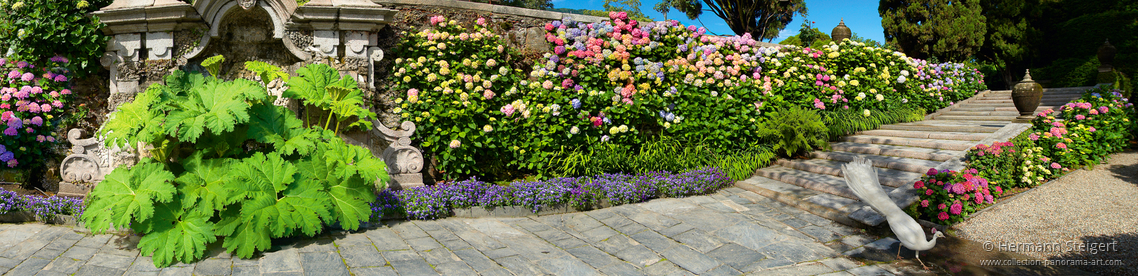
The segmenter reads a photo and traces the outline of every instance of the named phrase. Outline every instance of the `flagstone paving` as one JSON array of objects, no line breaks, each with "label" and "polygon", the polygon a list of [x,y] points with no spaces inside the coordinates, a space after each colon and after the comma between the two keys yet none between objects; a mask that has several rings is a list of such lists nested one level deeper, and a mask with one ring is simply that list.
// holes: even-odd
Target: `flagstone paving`
[{"label": "flagstone paving", "polygon": [[81,228],[36,224],[0,224],[0,274],[9,275],[433,275],[739,275],[887,275],[922,273],[913,263],[864,261],[848,256],[866,251],[889,249],[872,243],[894,243],[890,238],[882,239],[738,188],[729,188],[711,195],[672,199],[658,199],[643,203],[570,214],[513,218],[444,219],[433,221],[390,221],[359,231],[335,231],[312,238],[277,240],[273,249],[249,259],[235,258],[215,246],[206,258],[193,264],[177,264],[164,268],[156,268],[149,257],[140,256],[136,247],[138,236],[90,235]]}]

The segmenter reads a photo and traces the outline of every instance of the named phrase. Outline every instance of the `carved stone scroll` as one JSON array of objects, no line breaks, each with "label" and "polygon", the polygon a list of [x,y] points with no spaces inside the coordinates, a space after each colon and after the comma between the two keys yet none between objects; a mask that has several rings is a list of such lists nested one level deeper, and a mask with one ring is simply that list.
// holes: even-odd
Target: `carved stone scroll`
[{"label": "carved stone scroll", "polygon": [[391,182],[389,186],[393,189],[397,189],[420,186],[424,185],[421,172],[424,165],[424,159],[421,151],[411,145],[411,137],[416,129],[415,123],[408,121],[404,121],[401,125],[399,130],[393,130],[388,128],[380,122],[373,120],[374,129],[372,130],[373,134],[382,137],[390,143],[389,147],[383,151],[382,156],[387,166],[387,170],[391,178]]},{"label": "carved stone scroll", "polygon": [[116,148],[106,148],[102,146],[103,142],[94,137],[90,138],[80,139],[83,130],[77,129],[70,129],[67,136],[68,140],[72,145],[71,154],[64,158],[60,165],[61,181],[59,187],[59,195],[66,196],[85,197],[88,191],[98,183],[117,166],[123,164],[133,164],[135,155]]}]

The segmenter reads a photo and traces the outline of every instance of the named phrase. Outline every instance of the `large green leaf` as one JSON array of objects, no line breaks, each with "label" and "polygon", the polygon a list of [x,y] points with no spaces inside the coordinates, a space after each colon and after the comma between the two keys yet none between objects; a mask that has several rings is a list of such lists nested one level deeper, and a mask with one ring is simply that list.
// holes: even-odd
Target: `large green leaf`
[{"label": "large green leaf", "polygon": [[244,64],[246,69],[255,73],[260,77],[262,82],[267,85],[275,79],[279,78],[286,82],[289,80],[289,75],[285,72],[283,72],[281,68],[261,61],[248,61]]},{"label": "large green leaf", "polygon": [[328,192],[332,199],[333,215],[343,228],[349,230],[356,230],[359,226],[361,221],[369,220],[371,214],[371,210],[369,204],[375,197],[372,191],[373,187],[366,181],[357,175],[350,178],[342,179],[333,178],[328,180],[331,185]]},{"label": "large green leaf", "polygon": [[386,164],[381,160],[374,157],[372,152],[365,148],[348,144],[340,139],[329,139],[323,154],[326,166],[335,177],[342,179],[346,179],[359,174],[364,180],[373,181],[380,178],[385,184],[388,180],[386,169]]},{"label": "large green leaf", "polygon": [[117,168],[113,171],[89,193],[91,203],[82,217],[88,228],[95,232],[101,232],[110,228],[112,224],[116,227],[125,227],[133,222],[141,222],[151,218],[154,214],[154,206],[156,202],[170,202],[177,191],[172,184],[175,175],[164,169],[163,165],[148,158],[128,169],[124,167]]},{"label": "large green leaf", "polygon": [[283,92],[282,96],[289,98],[301,100],[308,104],[324,109],[328,109],[330,105],[331,101],[326,90],[327,86],[340,83],[341,78],[338,72],[330,66],[325,64],[311,64],[297,70],[297,77],[290,78],[288,82],[289,88]]},{"label": "large green leaf", "polygon": [[309,129],[303,127],[303,122],[295,117],[289,110],[283,107],[266,104],[258,104],[251,107],[252,117],[247,138],[255,140],[259,142],[272,144],[280,153],[287,155],[295,153],[306,155],[315,149],[314,141],[318,138],[317,134]]},{"label": "large green leaf", "polygon": [[245,185],[244,189],[248,197],[253,198],[264,196],[270,196],[275,199],[277,193],[286,189],[290,183],[294,182],[294,176],[297,172],[297,167],[290,162],[283,160],[281,156],[275,153],[265,154],[259,152],[242,161],[240,165],[236,167],[236,174],[244,181]]},{"label": "large green leaf", "polygon": [[[301,160],[297,163],[299,178],[314,180],[326,187],[331,200],[332,215],[324,220],[330,224],[338,221],[344,229],[356,230],[361,221],[369,219],[371,212],[368,203],[375,199],[371,180],[366,181],[356,173],[346,177],[339,177],[345,173],[336,171],[344,168],[336,168],[339,161],[329,162],[325,160],[320,160],[322,156],[326,159],[334,154],[328,154],[329,149],[320,149],[313,155]],[[335,138],[332,143],[338,142],[344,143]]]},{"label": "large green leaf", "polygon": [[213,80],[192,88],[191,92],[185,97],[179,98],[177,104],[179,108],[172,110],[167,117],[166,134],[176,137],[182,141],[195,142],[207,128],[214,134],[221,134],[234,130],[235,125],[248,122],[249,118],[248,109],[251,105],[246,101],[263,99],[267,94],[262,87],[247,80],[238,80],[225,82]]},{"label": "large green leaf", "polygon": [[185,197],[182,201],[182,207],[193,213],[199,213],[203,215],[212,216],[215,211],[224,209],[225,205],[232,203],[230,182],[234,178],[228,173],[232,168],[233,159],[227,158],[210,159],[202,160],[202,152],[197,152],[181,162],[186,171],[175,180],[180,186],[179,190]]},{"label": "large green leaf", "polygon": [[[219,234],[225,236],[223,244],[227,251],[238,257],[250,259],[256,251],[268,250],[271,246],[271,238],[268,223],[245,223],[243,217],[239,216],[239,211],[232,212],[227,212],[226,218],[219,225]],[[274,198],[263,198],[259,201],[272,201]]]},{"label": "large green leaf", "polygon": [[161,84],[153,84],[143,93],[137,94],[134,101],[120,105],[105,124],[103,128],[99,130],[99,135],[106,137],[105,142],[107,146],[117,145],[121,147],[126,147],[134,142],[152,142],[163,135],[161,125],[165,116],[157,106],[163,106],[162,95],[165,89]]},{"label": "large green leaf", "polygon": [[214,231],[215,225],[209,221],[212,216],[212,212],[207,214],[200,212],[185,212],[177,201],[169,203],[158,204],[154,218],[148,221],[147,232],[139,241],[138,246],[144,256],[152,255],[153,264],[157,267],[166,267],[176,260],[187,264],[203,257],[208,244],[217,240]]}]

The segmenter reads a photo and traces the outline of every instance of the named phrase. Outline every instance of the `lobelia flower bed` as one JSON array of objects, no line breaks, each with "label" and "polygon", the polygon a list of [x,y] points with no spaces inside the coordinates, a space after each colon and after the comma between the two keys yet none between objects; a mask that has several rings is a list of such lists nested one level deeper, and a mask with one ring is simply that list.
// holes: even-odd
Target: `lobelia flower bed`
[{"label": "lobelia flower bed", "polygon": [[526,216],[524,212],[517,212],[518,208],[537,214],[547,214],[599,208],[641,202],[656,198],[689,196],[706,194],[731,185],[733,181],[717,168],[707,167],[682,173],[652,172],[632,175],[628,174],[606,174],[589,177],[569,177],[529,182],[515,182],[508,185],[498,185],[481,181],[474,178],[449,184],[413,188],[396,191],[385,190],[380,193],[376,202],[371,205],[374,220],[404,216],[409,219],[429,220],[443,218],[470,211],[471,216],[490,216],[489,212],[477,215],[480,210],[512,210],[509,214],[492,214],[499,216]]},{"label": "lobelia flower bed", "polygon": [[0,189],[0,222],[25,222],[37,220],[41,222],[49,223],[75,225],[78,217],[82,215],[84,203],[82,199],[56,196],[44,197],[31,195],[19,196],[13,191]]}]

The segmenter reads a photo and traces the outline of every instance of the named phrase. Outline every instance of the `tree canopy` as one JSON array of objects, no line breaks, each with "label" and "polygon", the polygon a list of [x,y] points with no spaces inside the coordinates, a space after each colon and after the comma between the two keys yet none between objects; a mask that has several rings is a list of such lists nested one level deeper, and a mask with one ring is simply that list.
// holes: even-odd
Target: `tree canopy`
[{"label": "tree canopy", "polygon": [[881,0],[879,6],[886,43],[892,45],[909,56],[924,59],[936,57],[942,60],[961,62],[972,58],[984,44],[987,27],[980,0]]},{"label": "tree canopy", "polygon": [[736,35],[750,34],[756,40],[772,40],[778,36],[779,32],[785,28],[793,18],[796,13],[804,16],[808,13],[804,0],[667,0],[663,0],[671,7],[683,12],[690,19],[697,19],[705,10],[710,11],[724,20]]}]

